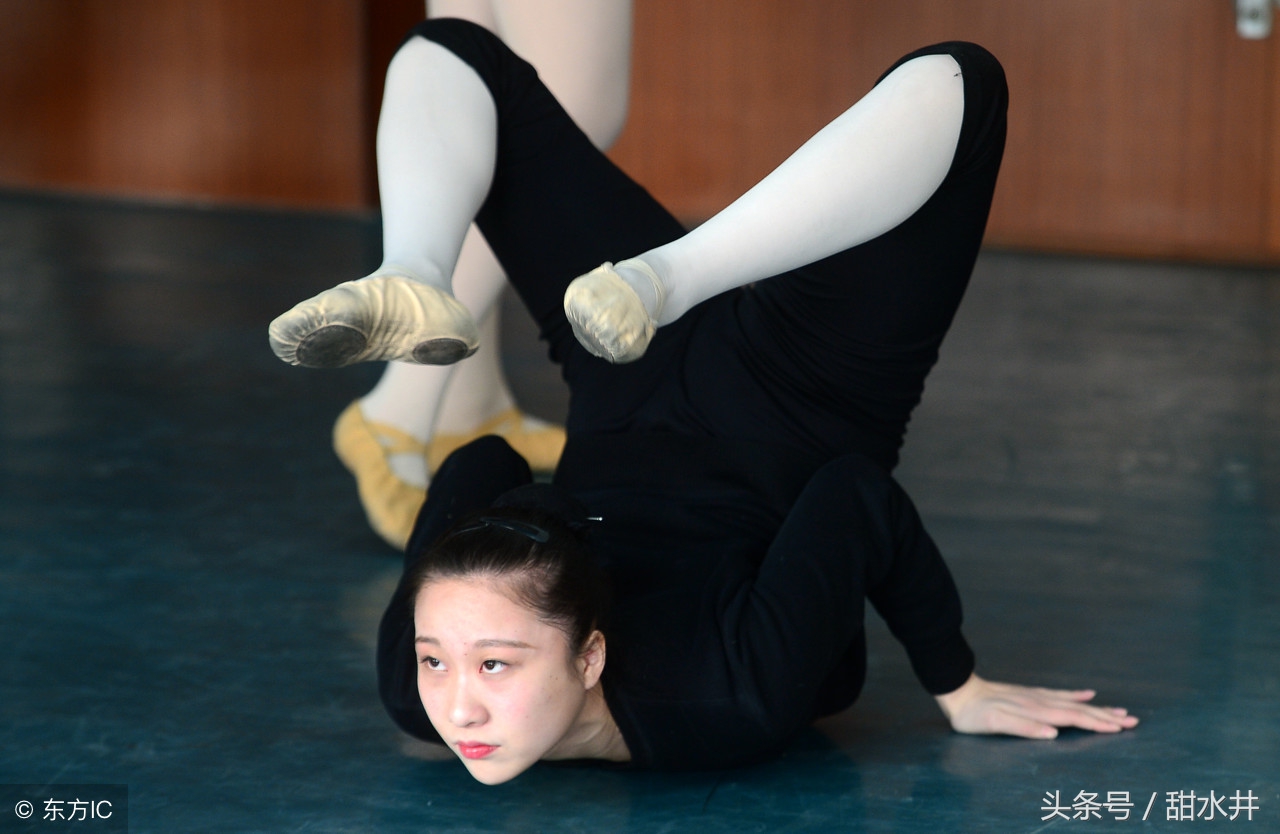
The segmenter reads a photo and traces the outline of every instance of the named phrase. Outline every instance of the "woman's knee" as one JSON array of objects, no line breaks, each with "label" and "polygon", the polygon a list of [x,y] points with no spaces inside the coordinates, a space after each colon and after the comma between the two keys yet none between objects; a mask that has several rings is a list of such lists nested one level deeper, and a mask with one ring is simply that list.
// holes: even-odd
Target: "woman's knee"
[{"label": "woman's knee", "polygon": [[470,477],[477,473],[483,473],[486,484],[491,481],[516,486],[533,481],[528,464],[524,458],[512,448],[504,438],[498,435],[485,435],[455,450],[443,462],[434,479],[435,485],[461,477]]},{"label": "woman's knee", "polygon": [[849,453],[830,460],[812,475],[794,504],[788,518],[805,527],[834,533],[843,541],[853,530],[880,542],[886,531],[885,523],[894,491],[893,482],[885,469],[861,453]]},{"label": "woman's knee", "polygon": [[875,488],[885,488],[891,480],[888,472],[869,457],[859,452],[853,452],[836,457],[820,467],[810,480],[810,485],[819,488],[834,488],[844,491],[868,487]]},{"label": "woman's knee", "polygon": [[511,78],[523,75],[536,78],[536,73],[530,65],[518,56],[495,34],[483,26],[468,20],[453,18],[427,19],[414,26],[406,36],[401,48],[416,38],[428,40],[447,49],[475,71],[497,101],[502,90],[509,88]]},{"label": "woman's knee", "polygon": [[463,513],[486,507],[506,491],[532,482],[532,473],[526,461],[501,436],[487,435],[457,449],[447,457],[433,477],[426,501],[419,513],[406,548],[406,564],[410,564],[428,547]]},{"label": "woman's knee", "polygon": [[917,58],[932,55],[947,55],[958,65],[963,82],[964,96],[964,115],[955,156],[956,165],[963,167],[970,165],[975,160],[999,161],[1002,156],[1007,129],[1008,87],[1003,67],[992,53],[978,44],[965,41],[948,41],[921,48],[902,57],[881,76],[881,81],[904,64]]},{"label": "woman's knee", "polygon": [[953,42],[941,45],[960,67],[964,83],[965,113],[956,155],[957,163],[969,165],[992,160],[998,165],[1003,153],[1007,131],[1008,87],[1003,68],[995,56],[983,47],[969,42]]}]

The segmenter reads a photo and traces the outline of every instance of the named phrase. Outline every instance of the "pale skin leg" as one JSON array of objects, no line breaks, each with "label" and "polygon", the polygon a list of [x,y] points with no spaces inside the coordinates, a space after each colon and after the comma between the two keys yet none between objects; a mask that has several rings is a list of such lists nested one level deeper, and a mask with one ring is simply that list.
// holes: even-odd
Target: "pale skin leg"
[{"label": "pale skin leg", "polygon": [[[630,60],[631,0],[433,0],[427,4],[428,16],[464,18],[488,27],[537,68],[542,79],[597,146],[607,149],[620,133],[626,115]],[[453,276],[454,293],[480,323],[481,349],[473,357],[450,367],[389,362],[380,381],[362,401],[362,409],[369,420],[394,426],[426,442],[435,432],[466,433],[515,404],[501,366],[500,323],[496,303],[506,278],[474,225],[467,231]],[[407,483],[425,487],[428,479],[425,460],[416,454],[391,455],[392,470]]]}]

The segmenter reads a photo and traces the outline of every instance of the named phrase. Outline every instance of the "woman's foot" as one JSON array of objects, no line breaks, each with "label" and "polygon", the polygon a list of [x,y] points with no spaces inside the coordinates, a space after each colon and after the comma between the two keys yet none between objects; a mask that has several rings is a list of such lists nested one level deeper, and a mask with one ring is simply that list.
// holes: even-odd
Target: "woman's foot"
[{"label": "woman's foot", "polygon": [[270,344],[278,357],[289,364],[320,368],[335,368],[366,361],[395,360],[419,364],[448,365],[470,356],[479,347],[478,331],[469,311],[447,291],[402,275],[385,274],[343,283],[299,304],[272,322],[269,329]]},{"label": "woman's foot", "polygon": [[649,265],[637,258],[612,264],[607,262],[570,283],[564,296],[564,309],[576,337],[587,351],[616,365],[634,361],[643,355],[657,328],[656,322],[665,301],[665,289],[661,280]]},{"label": "woman's foot", "polygon": [[480,437],[492,434],[502,436],[527,462],[535,473],[553,472],[566,442],[563,428],[528,416],[513,407],[488,420],[469,433],[438,434],[427,443],[394,426],[369,420],[358,400],[351,403],[338,418],[333,431],[334,450],[346,468],[356,479],[359,498],[371,528],[392,547],[403,551],[426,495],[425,480],[428,472],[434,473],[453,450]]},{"label": "woman's foot", "polygon": [[338,418],[333,431],[333,445],[338,457],[355,478],[360,500],[372,529],[392,547],[403,550],[411,533],[418,513],[425,499],[426,491],[422,486],[407,482],[393,469],[392,458],[399,455],[426,456],[427,445],[405,432],[388,425],[366,420],[358,400],[351,403]]}]

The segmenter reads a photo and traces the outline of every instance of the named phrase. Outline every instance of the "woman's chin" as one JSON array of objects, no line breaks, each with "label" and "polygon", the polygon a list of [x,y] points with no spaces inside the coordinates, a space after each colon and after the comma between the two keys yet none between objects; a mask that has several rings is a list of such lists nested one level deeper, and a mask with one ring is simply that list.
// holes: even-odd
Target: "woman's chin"
[{"label": "woman's chin", "polygon": [[463,760],[464,764],[474,779],[483,784],[492,786],[502,784],[515,778],[530,767],[531,763],[522,765],[483,761],[469,761]]}]

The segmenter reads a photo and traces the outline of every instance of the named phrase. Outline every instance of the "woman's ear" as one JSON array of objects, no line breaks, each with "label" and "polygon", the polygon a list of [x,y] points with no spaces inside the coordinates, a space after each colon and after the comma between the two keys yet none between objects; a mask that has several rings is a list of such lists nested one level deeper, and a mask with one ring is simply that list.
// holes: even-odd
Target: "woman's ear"
[{"label": "woman's ear", "polygon": [[577,667],[586,689],[590,689],[598,683],[605,665],[606,655],[606,642],[603,633],[594,629],[587,639],[583,649],[577,659]]}]

